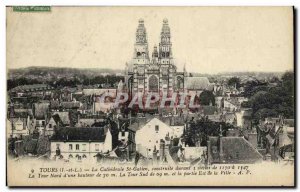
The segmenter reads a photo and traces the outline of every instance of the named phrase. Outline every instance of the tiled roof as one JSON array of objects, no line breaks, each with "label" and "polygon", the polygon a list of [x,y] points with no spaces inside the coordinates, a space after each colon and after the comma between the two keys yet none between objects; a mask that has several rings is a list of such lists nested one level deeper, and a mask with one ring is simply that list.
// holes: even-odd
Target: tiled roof
[{"label": "tiled roof", "polygon": [[53,141],[87,141],[104,142],[105,138],[105,129],[103,128],[88,128],[90,129],[84,128],[61,128],[52,136],[50,140]]},{"label": "tiled roof", "polygon": [[51,99],[50,104],[51,109],[59,109],[59,101],[57,100],[52,100]]},{"label": "tiled roof", "polygon": [[207,77],[186,77],[185,80],[185,85],[186,89],[193,90],[208,90],[210,87],[210,83]]},{"label": "tiled roof", "polygon": [[[210,145],[208,149],[208,153],[210,154],[210,161],[213,163],[254,163],[262,160],[263,156],[256,150],[252,144],[242,137],[209,137]],[[221,149],[223,152],[222,157],[221,154]],[[214,147],[216,151],[213,150]],[[222,147],[222,149],[219,148]]]},{"label": "tiled roof", "polygon": [[80,102],[61,102],[61,107],[64,109],[70,109],[79,108],[80,106]]},{"label": "tiled roof", "polygon": [[54,88],[49,85],[45,84],[33,84],[31,85],[24,85],[18,86],[12,89],[12,92],[25,92],[36,91],[47,90],[51,90]]}]

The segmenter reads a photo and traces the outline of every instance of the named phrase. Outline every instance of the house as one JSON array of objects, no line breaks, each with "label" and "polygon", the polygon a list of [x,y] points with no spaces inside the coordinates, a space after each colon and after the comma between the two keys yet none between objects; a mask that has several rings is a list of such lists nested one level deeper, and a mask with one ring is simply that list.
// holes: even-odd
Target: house
[{"label": "house", "polygon": [[259,162],[263,160],[263,157],[253,145],[243,137],[226,137],[220,136],[218,137],[209,137],[207,148],[208,152],[208,163],[211,164],[219,163],[224,164],[230,163],[231,164],[235,163],[248,164]]},{"label": "house", "polygon": [[147,119],[144,117],[140,117],[138,118],[129,118],[130,123],[129,121],[128,134],[128,147],[130,158],[131,156],[131,154],[135,154],[136,150],[136,139],[135,141],[136,136],[136,132],[147,123]]},{"label": "house", "polygon": [[35,129],[39,130],[39,132],[43,132],[44,129],[47,123],[49,113],[49,109],[50,103],[46,101],[41,101],[37,103],[34,103],[33,109],[34,119]]},{"label": "house", "polygon": [[15,118],[7,119],[7,123],[6,123],[8,138],[11,136],[14,138],[19,138],[23,136],[29,135],[29,127],[28,127],[30,120],[29,115],[28,118]]},{"label": "house", "polygon": [[230,112],[238,110],[240,107],[240,105],[238,101],[236,100],[238,99],[232,98],[226,98],[228,99],[224,99],[224,108],[226,111],[230,111]]},{"label": "house", "polygon": [[64,124],[60,118],[58,114],[56,114],[52,116],[49,121],[45,128],[45,132],[42,132],[40,133],[41,135],[44,134],[47,136],[52,136],[54,133],[55,129],[60,129],[58,128],[64,127]]},{"label": "house", "polygon": [[179,138],[183,135],[184,129],[184,125],[174,125],[176,126],[171,126],[169,127],[173,129],[173,137],[175,138]]},{"label": "house", "polygon": [[259,145],[267,151],[265,152],[269,155],[269,159],[275,161],[283,159],[286,160],[293,160],[294,158],[293,154],[294,152],[294,120],[292,119],[285,119],[281,116],[277,118],[272,118],[270,117],[265,119],[258,128],[258,133]]},{"label": "house", "polygon": [[233,125],[236,125],[236,116],[234,112],[226,112],[223,116],[225,122]]},{"label": "house", "polygon": [[111,132],[109,128],[93,128],[89,129],[83,128],[60,128],[50,139],[51,159],[62,159],[68,161],[75,161],[79,162],[86,161],[96,162],[97,158],[96,159],[97,154],[106,153],[112,151],[112,137]]},{"label": "house", "polygon": [[50,95],[54,89],[54,88],[49,85],[43,84],[33,84],[31,85],[24,85],[18,86],[14,88],[11,90],[11,94],[18,96],[16,97],[29,96],[41,96]]},{"label": "house", "polygon": [[53,115],[58,115],[62,122],[64,126],[68,127],[69,125],[70,127],[71,119],[70,121],[70,116],[68,111],[60,111],[58,112],[54,112]]},{"label": "house", "polygon": [[250,108],[243,108],[235,112],[236,120],[236,125],[241,128],[244,129],[251,129],[252,125],[251,120],[252,122],[252,109]]},{"label": "house", "polygon": [[138,130],[136,132],[135,138],[136,150],[140,153],[145,157],[150,158],[152,158],[154,148],[159,149],[160,147],[160,141],[165,139],[166,135],[173,136],[174,132],[174,130],[169,126],[158,119],[157,118],[153,118]]},{"label": "house", "polygon": [[94,95],[99,96],[105,94],[110,95],[114,98],[115,98],[117,93],[117,89],[111,89],[95,88],[84,88],[82,91],[84,95]]},{"label": "house", "polygon": [[218,109],[220,109],[224,108],[224,98],[222,96],[219,96],[215,97],[215,104]]}]

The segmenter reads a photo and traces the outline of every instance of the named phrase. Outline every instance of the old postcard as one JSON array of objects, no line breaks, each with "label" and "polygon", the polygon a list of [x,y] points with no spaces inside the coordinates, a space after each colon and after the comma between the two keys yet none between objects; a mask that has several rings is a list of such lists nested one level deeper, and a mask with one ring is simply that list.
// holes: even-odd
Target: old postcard
[{"label": "old postcard", "polygon": [[6,122],[7,160],[7,186],[270,186],[280,186],[291,187],[295,185],[295,116],[293,7],[107,7],[14,6],[6,8],[7,111]]}]

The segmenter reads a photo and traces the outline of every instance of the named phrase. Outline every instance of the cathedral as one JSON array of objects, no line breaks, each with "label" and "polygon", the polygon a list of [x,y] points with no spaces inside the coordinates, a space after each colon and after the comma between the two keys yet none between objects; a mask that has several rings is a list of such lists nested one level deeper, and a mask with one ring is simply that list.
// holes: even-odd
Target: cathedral
[{"label": "cathedral", "polygon": [[134,52],[132,60],[128,63],[126,63],[125,73],[125,84],[127,89],[131,95],[133,95],[139,92],[145,94],[156,92],[162,93],[163,92],[171,93],[176,91],[182,91],[184,88],[185,77],[186,75],[185,69],[181,72],[177,72],[177,68],[174,62],[172,49],[171,36],[170,28],[167,19],[164,19],[160,35],[160,41],[158,47],[154,46],[151,56],[149,53],[147,34],[143,19],[140,19],[138,25],[136,32],[136,38],[134,46]]}]

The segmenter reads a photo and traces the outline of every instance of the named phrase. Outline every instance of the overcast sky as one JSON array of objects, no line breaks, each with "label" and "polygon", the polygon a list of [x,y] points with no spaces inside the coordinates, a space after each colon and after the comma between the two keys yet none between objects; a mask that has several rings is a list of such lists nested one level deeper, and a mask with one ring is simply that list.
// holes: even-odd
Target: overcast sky
[{"label": "overcast sky", "polygon": [[7,68],[15,68],[33,66],[44,66],[86,68],[104,68],[123,69],[126,62],[130,61],[133,55],[133,49],[135,38],[135,34],[139,18],[144,19],[148,37],[149,48],[151,56],[154,44],[158,45],[163,18],[168,18],[171,31],[171,40],[173,44],[173,55],[177,66],[181,71],[185,62],[188,72],[209,73],[247,71],[275,71],[282,72],[288,70],[293,70],[293,26],[292,8],[268,7],[261,8],[255,7],[229,7],[225,8],[215,7],[123,7],[52,7],[52,11],[48,13],[26,13],[12,12],[11,8],[7,8]]}]

